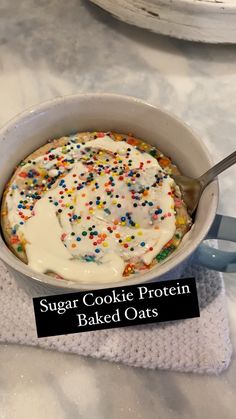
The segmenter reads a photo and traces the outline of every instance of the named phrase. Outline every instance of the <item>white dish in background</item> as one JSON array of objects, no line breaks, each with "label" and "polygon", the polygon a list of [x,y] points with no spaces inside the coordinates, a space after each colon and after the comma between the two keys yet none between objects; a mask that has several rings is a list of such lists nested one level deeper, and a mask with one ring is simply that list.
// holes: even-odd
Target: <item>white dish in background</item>
[{"label": "white dish in background", "polygon": [[187,40],[214,43],[236,43],[236,0],[138,0],[91,0],[91,1],[109,12],[116,17],[125,22],[161,34]]}]

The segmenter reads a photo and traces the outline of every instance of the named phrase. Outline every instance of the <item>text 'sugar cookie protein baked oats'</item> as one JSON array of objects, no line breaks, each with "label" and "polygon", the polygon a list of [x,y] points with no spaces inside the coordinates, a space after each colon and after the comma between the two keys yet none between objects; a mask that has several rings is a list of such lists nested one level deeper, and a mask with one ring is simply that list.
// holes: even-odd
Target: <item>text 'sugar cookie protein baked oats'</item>
[{"label": "text 'sugar cookie protein baked oats'", "polygon": [[1,219],[4,236],[9,248],[24,262],[37,272],[47,273],[56,277],[82,282],[108,282],[117,281],[132,274],[139,273],[151,268],[169,256],[178,246],[182,238],[191,226],[191,221],[177,186],[170,175],[179,173],[175,165],[157,149],[146,143],[129,135],[118,134],[113,132],[86,132],[54,140],[41,147],[20,163],[5,190],[2,205]]}]

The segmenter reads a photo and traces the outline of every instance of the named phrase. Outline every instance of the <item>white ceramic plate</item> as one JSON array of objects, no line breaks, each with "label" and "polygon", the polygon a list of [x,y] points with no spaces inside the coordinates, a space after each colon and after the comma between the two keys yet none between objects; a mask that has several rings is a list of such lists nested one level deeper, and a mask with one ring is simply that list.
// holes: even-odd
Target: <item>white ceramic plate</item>
[{"label": "white ceramic plate", "polygon": [[213,43],[236,43],[236,0],[90,0],[94,3],[108,11],[121,20],[126,22],[161,34],[188,40]]}]

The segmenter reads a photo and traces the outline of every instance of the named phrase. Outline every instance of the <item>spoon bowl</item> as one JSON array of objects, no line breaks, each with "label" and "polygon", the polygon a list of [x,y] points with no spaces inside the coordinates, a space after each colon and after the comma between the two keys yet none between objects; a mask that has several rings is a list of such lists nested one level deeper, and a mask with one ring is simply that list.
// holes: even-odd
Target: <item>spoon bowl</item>
[{"label": "spoon bowl", "polygon": [[236,163],[236,151],[215,165],[201,176],[196,179],[182,175],[178,176],[173,176],[176,183],[179,187],[184,201],[187,207],[189,214],[193,215],[197,207],[201,197],[203,191],[208,184],[214,180],[216,176],[217,176],[231,166]]}]

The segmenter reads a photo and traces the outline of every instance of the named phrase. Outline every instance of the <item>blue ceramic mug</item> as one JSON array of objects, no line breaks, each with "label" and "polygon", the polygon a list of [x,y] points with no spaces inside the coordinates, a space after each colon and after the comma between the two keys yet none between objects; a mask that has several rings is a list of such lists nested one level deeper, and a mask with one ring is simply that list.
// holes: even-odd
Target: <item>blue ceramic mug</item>
[{"label": "blue ceramic mug", "polygon": [[[236,272],[236,252],[225,251],[213,248],[203,243],[197,249],[195,256],[196,263],[208,268],[211,269],[223,272],[227,272],[229,273]],[[207,235],[206,239],[216,239],[229,241],[236,242],[236,219],[232,217],[217,214],[209,231]]]}]

